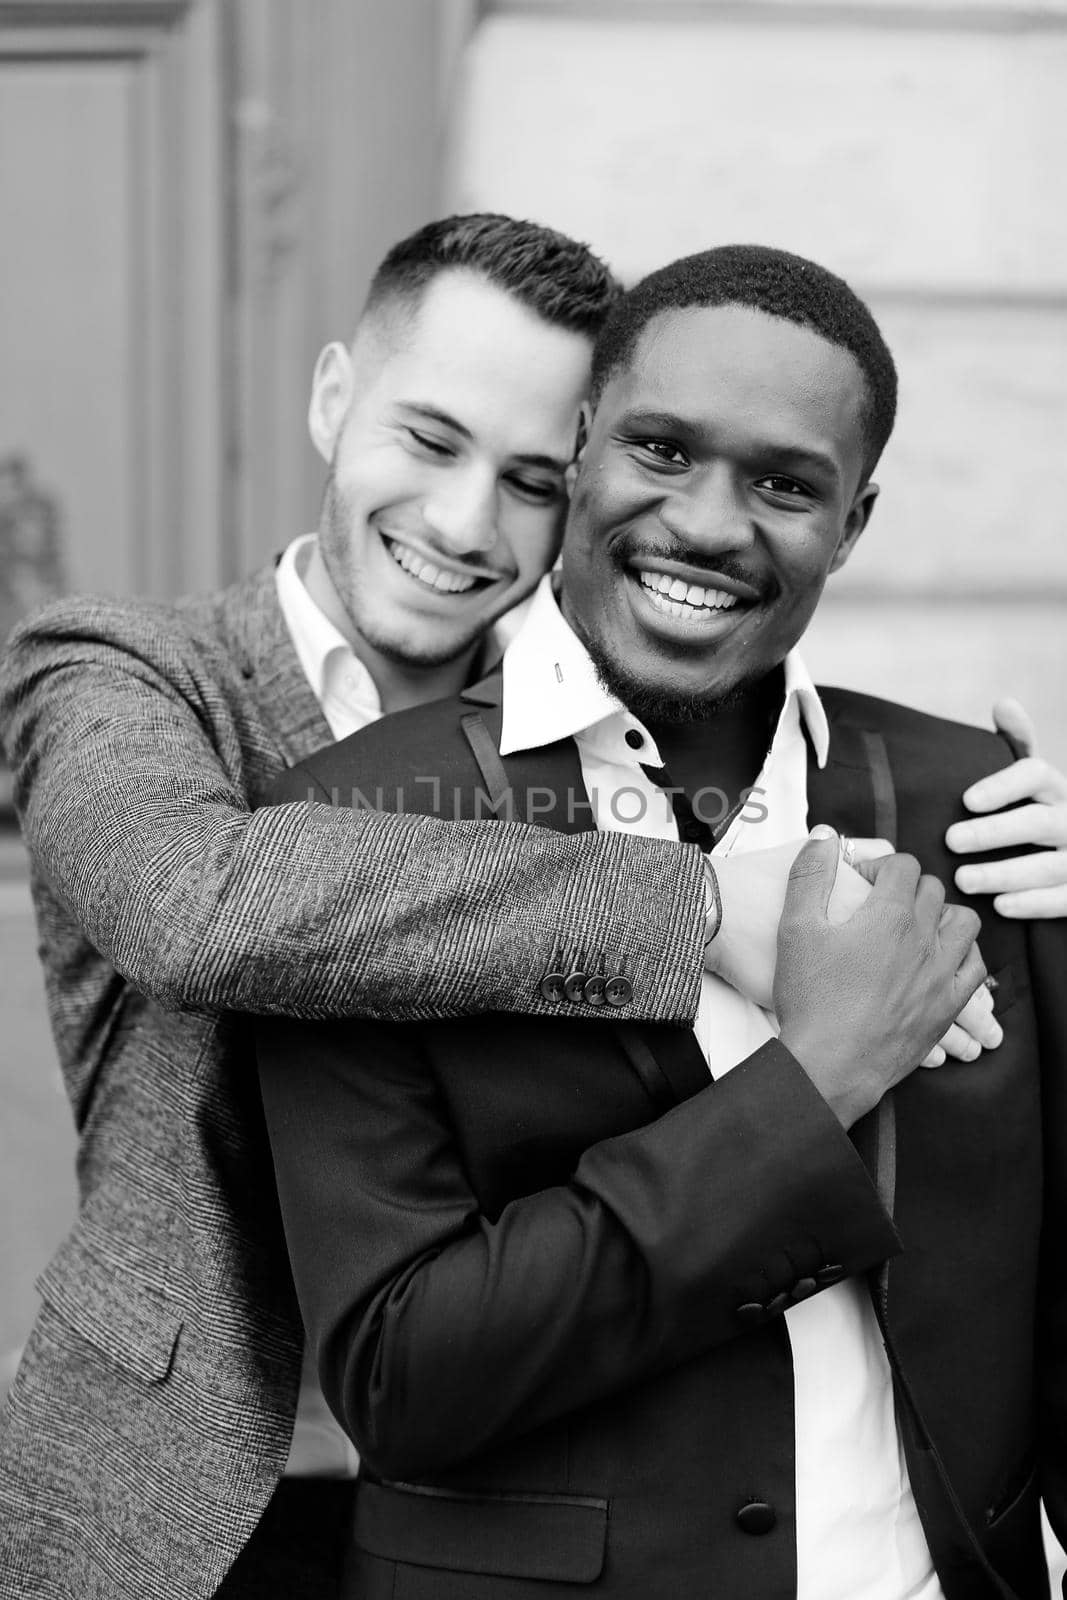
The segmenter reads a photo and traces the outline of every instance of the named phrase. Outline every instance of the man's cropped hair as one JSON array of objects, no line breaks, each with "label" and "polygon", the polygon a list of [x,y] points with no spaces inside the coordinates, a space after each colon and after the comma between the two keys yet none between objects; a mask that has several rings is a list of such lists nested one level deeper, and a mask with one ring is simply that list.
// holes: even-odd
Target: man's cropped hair
[{"label": "man's cropped hair", "polygon": [[397,301],[413,307],[434,278],[446,271],[466,270],[480,275],[550,323],[594,338],[623,292],[620,283],[588,247],[554,230],[503,215],[484,213],[453,216],[429,223],[393,247],[383,259],[371,283],[365,307],[365,314]]},{"label": "man's cropped hair", "polygon": [[866,446],[865,478],[873,471],[895,424],[897,376],[892,356],[869,309],[842,279],[812,261],[777,249],[753,245],[728,245],[680,259],[642,279],[613,310],[600,333],[594,354],[592,385],[595,402],[613,373],[631,360],[644,329],[659,314],[673,310],[734,305],[751,308],[807,328],[852,354],[864,374],[868,397],[862,424]]}]

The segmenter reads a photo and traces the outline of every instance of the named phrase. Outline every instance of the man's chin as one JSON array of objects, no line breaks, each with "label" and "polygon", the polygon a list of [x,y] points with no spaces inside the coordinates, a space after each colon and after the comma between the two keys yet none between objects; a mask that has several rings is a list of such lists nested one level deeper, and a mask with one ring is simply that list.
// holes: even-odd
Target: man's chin
[{"label": "man's chin", "polygon": [[598,640],[586,637],[585,644],[602,685],[635,716],[645,723],[683,724],[703,721],[739,702],[759,675],[733,674],[718,671],[713,682],[694,680],[659,662],[650,662],[645,670],[611,652]]}]

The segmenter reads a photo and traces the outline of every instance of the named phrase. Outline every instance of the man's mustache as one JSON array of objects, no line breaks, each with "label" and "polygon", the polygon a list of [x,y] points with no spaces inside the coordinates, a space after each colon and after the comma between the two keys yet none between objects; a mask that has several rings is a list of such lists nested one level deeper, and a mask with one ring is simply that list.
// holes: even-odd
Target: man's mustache
[{"label": "man's mustache", "polygon": [[749,587],[764,595],[768,587],[764,574],[751,571],[744,564],[729,556],[710,558],[706,553],[694,550],[677,541],[648,541],[625,537],[612,546],[612,557],[618,564],[623,565],[638,557],[650,560],[674,561],[708,573],[711,578],[718,576]]}]

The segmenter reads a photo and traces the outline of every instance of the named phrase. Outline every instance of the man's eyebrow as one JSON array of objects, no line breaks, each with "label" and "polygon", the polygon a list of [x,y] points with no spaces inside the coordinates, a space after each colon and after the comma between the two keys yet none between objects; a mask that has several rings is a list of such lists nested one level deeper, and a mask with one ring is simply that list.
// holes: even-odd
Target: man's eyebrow
[{"label": "man's eyebrow", "polygon": [[[465,441],[472,442],[474,437],[470,429],[449,414],[433,406],[418,402],[405,401],[400,403],[403,410],[424,420],[436,423],[450,430]],[[571,464],[571,458],[565,459],[535,452],[525,453],[519,452],[514,459],[524,465],[541,468],[562,475]]]},{"label": "man's eyebrow", "polygon": [[[753,454],[774,457],[781,462],[821,473],[836,483],[840,480],[840,470],[835,460],[823,452],[799,445],[779,444],[767,440]],[[699,436],[704,430],[704,424],[698,419],[683,417],[675,413],[656,410],[636,409],[621,413],[615,426],[631,429],[644,427],[657,428],[688,438]]]}]

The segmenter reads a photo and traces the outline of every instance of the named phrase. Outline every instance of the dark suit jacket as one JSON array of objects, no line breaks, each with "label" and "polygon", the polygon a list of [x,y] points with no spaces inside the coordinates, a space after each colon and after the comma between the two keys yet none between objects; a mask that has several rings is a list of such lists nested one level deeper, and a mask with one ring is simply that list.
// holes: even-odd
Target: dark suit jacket
[{"label": "dark suit jacket", "polygon": [[[299,666],[268,570],[222,593],[178,604],[66,599],[16,631],[0,670],[0,717],[29,851],[52,1028],[79,1136],[77,1221],[38,1284],[44,1301],[0,1425],[0,1596],[5,1600],[195,1600],[212,1595],[259,1520],[286,1462],[300,1377],[301,1329],[281,1235],[247,1024],[224,1013],[240,1010],[308,1016],[457,1014],[488,1009],[548,1010],[537,983],[555,939],[627,944],[635,974],[633,1012],[656,1017],[685,1016],[697,993],[704,885],[699,862],[657,845],[580,852],[581,894],[571,884],[575,843],[531,830],[429,828],[413,820],[303,805],[259,810],[285,764],[318,750],[331,733]],[[643,902],[664,871],[675,875],[676,904],[650,920]]]},{"label": "dark suit jacket", "polygon": [[[787,1051],[772,1042],[715,1084],[688,1029],[503,1018],[423,1025],[271,1025],[260,1037],[261,1082],[297,1288],[328,1398],[364,1454],[351,1591],[368,1600],[521,1600],[599,1591],[626,1600],[789,1596],[795,1592],[792,1372],[781,1310],[844,1274],[867,1274],[891,1361],[912,1486],[947,1600],[1047,1593],[1037,1510],[1042,1489],[1063,1537],[1067,1467],[1067,1308],[1063,1274],[1067,1020],[1063,926],[1007,923],[984,907],[983,954],[994,975],[1005,1043],[978,1063],[915,1073],[848,1137]],[[832,764],[809,774],[810,815],[856,835],[884,831],[950,881],[943,837],[964,786],[1005,759],[994,737],[868,698],[827,690]],[[492,736],[500,718],[492,687],[384,722],[307,763],[286,782],[344,786],[354,771],[396,785],[434,770],[466,809],[483,781],[466,719],[476,714]],[[503,763],[518,795],[533,783],[562,793],[582,783],[575,747],[568,742]]]}]

